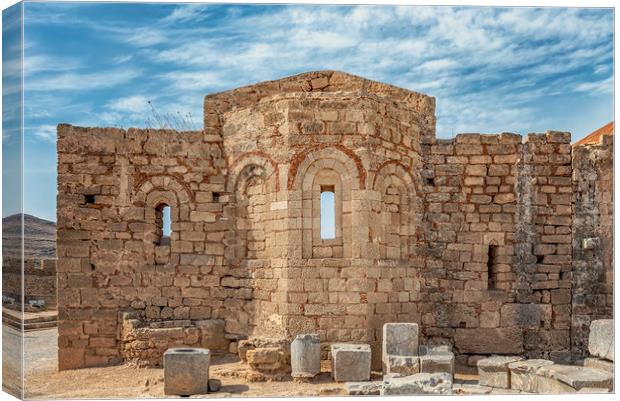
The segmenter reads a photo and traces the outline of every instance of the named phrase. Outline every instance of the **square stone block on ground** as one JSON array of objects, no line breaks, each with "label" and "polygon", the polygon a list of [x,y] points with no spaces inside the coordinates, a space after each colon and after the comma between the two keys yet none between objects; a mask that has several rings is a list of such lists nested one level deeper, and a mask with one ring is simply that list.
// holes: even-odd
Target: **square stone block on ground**
[{"label": "square stone block on ground", "polygon": [[414,356],[418,355],[419,341],[419,328],[417,323],[386,323],[383,327],[383,354],[402,356]]},{"label": "square stone block on ground", "polygon": [[539,377],[538,388],[539,393],[549,393],[551,394],[576,392],[585,388],[598,388],[611,390],[613,386],[613,374],[602,370],[579,366],[561,365],[552,365],[542,367],[536,372]]},{"label": "square stone block on ground", "polygon": [[334,380],[338,382],[355,381],[366,381],[370,380],[371,362],[371,348],[369,344],[354,344],[339,343],[331,345],[331,360],[332,376]]},{"label": "square stone block on ground", "polygon": [[389,357],[411,357],[419,355],[419,328],[417,323],[386,323],[383,325],[382,352],[382,361],[384,373],[390,373]]},{"label": "square stone block on ground", "polygon": [[420,373],[409,376],[401,377],[390,377],[384,378],[381,395],[405,395],[428,394],[452,394],[452,377],[446,373]]},{"label": "square stone block on ground", "polygon": [[295,378],[310,378],[315,376],[320,373],[321,363],[321,346],[319,336],[318,334],[299,334],[291,344],[291,376]]},{"label": "square stone block on ground", "polygon": [[541,359],[532,359],[530,360],[526,360],[509,363],[508,368],[510,372],[510,388],[516,390],[532,393],[538,393],[538,385],[539,377],[536,373],[541,367],[553,365],[553,361]]},{"label": "square stone block on ground", "polygon": [[614,362],[614,344],[613,319],[601,319],[599,320],[594,320],[590,325],[590,330],[588,344],[589,353],[593,356],[609,360]]},{"label": "square stone block on ground", "polygon": [[507,365],[510,363],[522,360],[524,358],[517,356],[493,356],[488,358],[482,359],[477,362],[479,377],[479,385],[508,389],[510,388],[510,372]]},{"label": "square stone block on ground", "polygon": [[167,395],[175,395],[188,396],[208,393],[210,354],[209,349],[199,348],[170,348],[164,354],[164,393]]}]

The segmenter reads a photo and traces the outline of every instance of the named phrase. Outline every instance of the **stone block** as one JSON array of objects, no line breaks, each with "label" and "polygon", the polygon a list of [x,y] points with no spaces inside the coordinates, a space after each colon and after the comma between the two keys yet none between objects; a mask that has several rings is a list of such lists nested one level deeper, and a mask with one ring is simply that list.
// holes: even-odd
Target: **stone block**
[{"label": "stone block", "polygon": [[388,355],[384,368],[384,373],[391,373],[398,374],[404,376],[420,373],[420,360],[418,356],[400,356]]},{"label": "stone block", "polygon": [[483,395],[490,394],[493,389],[492,387],[482,386],[475,384],[470,384],[464,383],[462,384],[453,384],[453,393],[459,395]]},{"label": "stone block", "polygon": [[517,356],[493,356],[478,361],[477,364],[479,376],[479,384],[485,386],[508,389],[510,388],[510,372],[507,364],[521,360],[524,358]]},{"label": "stone block", "polygon": [[386,323],[383,327],[382,352],[383,369],[386,374],[388,372],[387,367],[387,360],[389,356],[417,356],[419,347],[419,329],[417,323]]},{"label": "stone block", "polygon": [[370,382],[349,382],[345,383],[345,388],[348,395],[380,395],[381,390],[383,383],[382,381],[372,381]]},{"label": "stone block", "polygon": [[428,394],[442,394],[440,395],[452,394],[452,377],[446,373],[420,373],[409,376],[401,377],[389,377],[384,380],[380,395],[405,395]]},{"label": "stone block", "polygon": [[553,361],[541,359],[532,359],[530,360],[526,360],[509,363],[508,368],[510,372],[510,388],[513,389],[533,393],[538,393],[538,385],[539,377],[536,373],[540,367],[554,365]]},{"label": "stone block", "polygon": [[537,374],[539,376],[538,389],[539,393],[554,393],[575,392],[585,388],[599,388],[611,390],[613,385],[613,374],[602,370],[579,366],[561,365],[551,365],[549,366],[544,366],[538,369]]},{"label": "stone block", "polygon": [[419,341],[419,328],[417,323],[386,323],[383,327],[383,351],[385,354],[402,356],[413,356],[418,355]]},{"label": "stone block", "polygon": [[202,394],[207,394],[209,387],[209,375],[210,353],[209,349],[199,348],[170,348],[164,354],[164,393],[167,395],[177,395],[186,396]]},{"label": "stone block", "polygon": [[459,353],[478,354],[498,354],[502,355],[511,354],[519,354],[523,352],[523,334],[520,328],[510,327],[512,328],[474,328],[470,329],[464,328],[460,328],[456,329],[454,340],[455,340],[455,347]]},{"label": "stone block", "polygon": [[212,351],[215,350],[221,350],[225,351],[229,349],[230,340],[225,337],[225,320],[213,319],[211,320],[202,320],[196,321],[195,325],[200,329],[200,339],[201,347],[206,348]]},{"label": "stone block", "polygon": [[299,334],[291,344],[291,359],[292,377],[297,377],[304,378],[313,377],[320,373],[321,363],[321,348],[319,334]]},{"label": "stone block", "polygon": [[455,358],[453,353],[449,351],[449,346],[439,348],[438,347],[425,350],[420,357],[420,373],[440,373],[442,372],[450,374],[452,377],[454,374],[454,370]]},{"label": "stone block", "polygon": [[331,345],[331,366],[333,379],[338,382],[355,381],[368,381],[370,378],[371,362],[371,349],[369,344],[350,344],[338,343]]},{"label": "stone block", "polygon": [[506,327],[519,326],[521,327],[536,328],[543,326],[547,322],[551,322],[552,310],[551,305],[545,304],[504,304],[501,309],[501,326]]},{"label": "stone block", "polygon": [[590,325],[590,331],[588,343],[588,349],[591,355],[597,357],[614,361],[614,354],[613,319],[601,319],[599,320],[594,320]]},{"label": "stone block", "polygon": [[273,374],[285,371],[287,370],[286,356],[280,348],[276,347],[266,347],[262,348],[257,348],[247,351],[246,355],[247,361],[251,368],[257,371],[269,374]]},{"label": "stone block", "polygon": [[614,372],[614,362],[602,359],[589,357],[591,358],[585,358],[584,363],[583,361],[583,366],[586,367],[602,370],[612,373]]}]

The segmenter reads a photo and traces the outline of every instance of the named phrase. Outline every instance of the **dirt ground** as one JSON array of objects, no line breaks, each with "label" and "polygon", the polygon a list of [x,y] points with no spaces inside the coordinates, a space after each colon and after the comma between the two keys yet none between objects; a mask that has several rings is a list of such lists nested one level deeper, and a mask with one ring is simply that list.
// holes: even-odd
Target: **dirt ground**
[{"label": "dirt ground", "polygon": [[[57,328],[27,332],[24,339],[25,359],[25,398],[32,399],[111,398],[165,398],[163,388],[163,369],[139,368],[123,365],[119,366],[63,371],[57,372]],[[299,383],[290,381],[274,382],[248,382],[237,374],[246,369],[234,355],[213,356],[209,376],[221,380],[222,386],[219,392],[202,396],[198,398],[283,396],[311,396],[339,394],[344,385],[332,382],[328,372],[323,372],[310,383]],[[10,358],[4,358],[13,369],[19,366],[20,339],[17,331],[3,324],[4,348]],[[6,376],[5,383],[10,382],[16,378]],[[5,369],[5,375],[11,371]]]},{"label": "dirt ground", "polygon": [[[116,398],[172,398],[163,394],[163,369],[137,368],[124,365],[57,372],[57,329],[47,329],[26,333],[24,341],[25,357],[25,398],[31,399]],[[299,383],[291,381],[271,382],[248,382],[238,375],[246,368],[235,355],[212,356],[210,377],[221,380],[222,386],[219,392],[201,396],[197,398],[241,397],[278,397],[295,396],[344,395],[344,385],[332,381],[327,363],[323,368],[324,371],[310,382]],[[4,349],[11,358],[5,358],[9,364],[19,362],[18,358],[20,347],[19,332],[3,324]],[[375,380],[381,379],[378,375],[373,375]]]}]

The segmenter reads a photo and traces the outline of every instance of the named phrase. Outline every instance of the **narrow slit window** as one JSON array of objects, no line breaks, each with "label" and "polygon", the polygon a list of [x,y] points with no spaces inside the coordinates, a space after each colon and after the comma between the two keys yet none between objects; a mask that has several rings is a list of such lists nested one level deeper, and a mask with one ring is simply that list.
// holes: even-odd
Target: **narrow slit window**
[{"label": "narrow slit window", "polygon": [[158,207],[156,216],[157,220],[156,222],[157,228],[157,236],[156,245],[170,245],[170,237],[172,232],[171,223],[171,207],[165,204]]},{"label": "narrow slit window", "polygon": [[336,233],[335,198],[335,191],[333,186],[325,186],[321,187],[320,206],[320,229],[321,239],[336,239]]},{"label": "narrow slit window", "polygon": [[495,266],[497,250],[497,245],[489,245],[488,250],[487,268],[488,278],[488,287],[487,285],[488,290],[496,290],[496,276],[497,272],[495,270]]}]

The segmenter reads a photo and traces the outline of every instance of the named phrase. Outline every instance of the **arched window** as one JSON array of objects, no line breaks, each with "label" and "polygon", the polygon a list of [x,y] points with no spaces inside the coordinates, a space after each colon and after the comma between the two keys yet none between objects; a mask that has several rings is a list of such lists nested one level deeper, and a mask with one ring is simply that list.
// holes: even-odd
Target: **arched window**
[{"label": "arched window", "polygon": [[155,244],[159,246],[170,246],[170,237],[172,232],[171,223],[171,207],[166,204],[160,204],[156,209],[156,214],[155,218],[156,228]]}]

